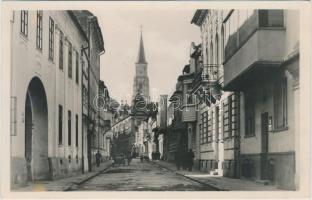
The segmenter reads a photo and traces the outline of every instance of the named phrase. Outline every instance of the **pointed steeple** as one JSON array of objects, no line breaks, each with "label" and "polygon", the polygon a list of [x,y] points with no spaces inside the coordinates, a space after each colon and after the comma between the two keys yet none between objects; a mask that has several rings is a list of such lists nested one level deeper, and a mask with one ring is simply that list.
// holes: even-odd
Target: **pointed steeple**
[{"label": "pointed steeple", "polygon": [[145,57],[144,47],[143,43],[142,32],[142,25],[141,27],[141,31],[140,42],[138,56],[136,64],[137,63],[147,63]]}]

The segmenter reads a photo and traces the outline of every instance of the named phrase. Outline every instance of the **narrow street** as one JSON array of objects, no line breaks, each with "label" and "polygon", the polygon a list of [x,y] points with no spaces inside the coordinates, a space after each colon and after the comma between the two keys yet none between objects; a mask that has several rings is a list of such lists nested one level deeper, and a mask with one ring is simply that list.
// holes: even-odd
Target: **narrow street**
[{"label": "narrow street", "polygon": [[216,189],[201,184],[174,173],[151,162],[144,161],[142,162],[138,159],[133,159],[129,166],[122,165],[108,168],[95,177],[81,184],[71,188],[69,191],[211,191]]}]

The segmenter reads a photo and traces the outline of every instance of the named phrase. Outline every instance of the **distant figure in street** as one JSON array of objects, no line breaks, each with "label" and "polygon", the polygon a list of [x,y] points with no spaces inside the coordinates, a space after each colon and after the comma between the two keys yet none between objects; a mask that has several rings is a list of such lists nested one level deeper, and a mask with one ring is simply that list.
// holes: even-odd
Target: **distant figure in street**
[{"label": "distant figure in street", "polygon": [[188,154],[187,150],[183,150],[181,153],[181,159],[180,157],[181,161],[180,160],[183,170],[186,170],[188,168],[189,162]]},{"label": "distant figure in street", "polygon": [[101,160],[101,154],[98,152],[100,151],[98,151],[95,156],[96,158],[96,163],[97,167],[99,167]]},{"label": "distant figure in street", "polygon": [[131,153],[132,152],[130,152],[128,153],[127,154],[127,163],[129,166],[132,158]]},{"label": "distant figure in street", "polygon": [[192,171],[193,164],[194,154],[192,150],[193,149],[189,149],[188,153],[187,151],[187,157],[186,155],[187,159],[187,162],[188,166],[187,167],[189,171]]},{"label": "distant figure in street", "polygon": [[180,171],[181,163],[181,153],[179,150],[175,152],[175,163],[178,171],[179,169]]}]

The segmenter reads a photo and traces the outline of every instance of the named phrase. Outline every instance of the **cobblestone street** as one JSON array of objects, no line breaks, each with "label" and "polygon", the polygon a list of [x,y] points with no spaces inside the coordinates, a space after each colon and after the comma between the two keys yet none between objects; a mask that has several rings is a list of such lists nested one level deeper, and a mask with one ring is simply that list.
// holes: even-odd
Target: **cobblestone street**
[{"label": "cobblestone street", "polygon": [[215,190],[214,188],[209,186],[198,183],[187,178],[176,174],[151,162],[142,162],[138,159],[133,159],[129,166],[122,166],[111,167],[105,170],[93,178],[79,185],[74,186],[69,189],[69,191],[84,190],[93,191],[208,191]]}]

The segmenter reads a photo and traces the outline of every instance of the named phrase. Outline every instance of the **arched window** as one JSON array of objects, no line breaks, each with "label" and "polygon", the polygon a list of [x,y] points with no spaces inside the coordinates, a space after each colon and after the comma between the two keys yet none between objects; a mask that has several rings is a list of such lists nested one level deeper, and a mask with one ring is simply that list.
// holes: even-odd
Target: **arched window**
[{"label": "arched window", "polygon": [[208,46],[208,37],[206,37],[206,46],[205,50],[206,58],[206,63],[208,64],[209,63],[209,59]]},{"label": "arched window", "polygon": [[218,34],[216,34],[215,41],[215,64],[219,64],[219,58],[220,60],[219,55],[219,41]]},{"label": "arched window", "polygon": [[213,64],[213,44],[211,40],[210,45],[210,57],[209,58],[210,64]]}]

